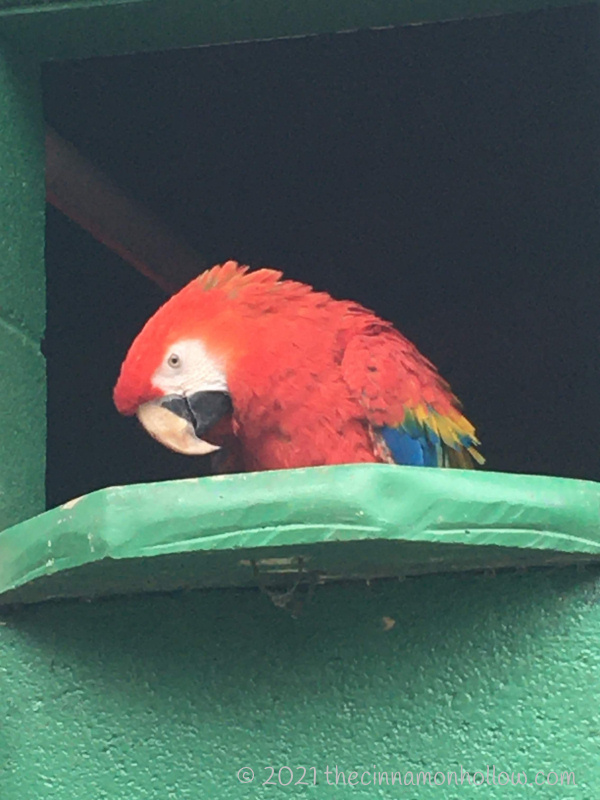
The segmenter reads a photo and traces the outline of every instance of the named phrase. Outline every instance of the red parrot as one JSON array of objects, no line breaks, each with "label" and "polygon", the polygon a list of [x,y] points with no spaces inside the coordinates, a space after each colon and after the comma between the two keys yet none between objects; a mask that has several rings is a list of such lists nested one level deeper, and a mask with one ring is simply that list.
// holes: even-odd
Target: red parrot
[{"label": "red parrot", "polygon": [[251,471],[363,462],[376,462],[426,466],[470,467],[482,461],[474,428],[461,412],[459,402],[431,362],[390,324],[357,303],[337,300],[304,284],[282,278],[282,272],[268,269],[253,271],[230,260],[201,274],[165,303],[144,326],[126,355],[113,395],[119,413],[137,416],[148,432],[167,447],[186,454],[213,453],[215,471]]}]

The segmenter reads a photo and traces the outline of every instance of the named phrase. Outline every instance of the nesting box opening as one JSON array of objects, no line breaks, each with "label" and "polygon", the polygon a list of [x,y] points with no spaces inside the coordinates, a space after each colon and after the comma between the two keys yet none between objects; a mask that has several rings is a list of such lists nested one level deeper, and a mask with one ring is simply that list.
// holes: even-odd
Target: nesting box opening
[{"label": "nesting box opening", "polygon": [[[300,579],[311,584],[453,571],[595,562],[600,554],[597,483],[532,475],[598,478],[597,435],[588,415],[600,389],[590,346],[596,335],[598,245],[595,152],[598,139],[596,5],[527,15],[46,64],[44,72],[48,209],[47,251],[48,321],[44,345],[48,368],[47,498],[51,511],[6,529],[0,537],[0,603],[217,586],[256,586],[288,592]],[[365,464],[227,476],[206,480],[167,480],[206,472],[208,464],[168,452],[114,410],[111,395],[122,358],[137,331],[189,269],[227,260],[274,266],[337,297],[355,299],[389,319],[438,365],[476,423],[489,464],[487,470],[427,469]]]},{"label": "nesting box opening", "polygon": [[[45,118],[60,135],[199,252],[208,265],[231,258],[256,266],[272,266],[339,297],[357,300],[393,322],[439,367],[463,402],[480,435],[490,470],[599,479],[598,434],[588,418],[600,388],[590,349],[596,335],[598,250],[596,148],[598,138],[596,8],[584,7],[439,24],[46,64],[44,70]],[[44,348],[48,359],[48,441],[47,494],[49,507],[103,486],[204,474],[209,464],[168,452],[114,410],[110,393],[129,342],[167,294],[52,208],[47,225],[48,322]]]}]

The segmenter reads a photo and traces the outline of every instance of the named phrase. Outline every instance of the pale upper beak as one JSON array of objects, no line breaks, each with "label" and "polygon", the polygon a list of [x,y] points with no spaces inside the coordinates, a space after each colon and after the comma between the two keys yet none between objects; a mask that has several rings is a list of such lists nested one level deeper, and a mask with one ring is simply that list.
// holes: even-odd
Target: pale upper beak
[{"label": "pale upper beak", "polygon": [[169,395],[160,399],[142,404],[138,409],[137,416],[143,426],[150,435],[171,450],[187,455],[205,455],[217,451],[220,447],[200,438],[207,432],[221,419],[232,411],[231,399],[226,392],[216,391],[201,391],[187,397],[180,395]]}]

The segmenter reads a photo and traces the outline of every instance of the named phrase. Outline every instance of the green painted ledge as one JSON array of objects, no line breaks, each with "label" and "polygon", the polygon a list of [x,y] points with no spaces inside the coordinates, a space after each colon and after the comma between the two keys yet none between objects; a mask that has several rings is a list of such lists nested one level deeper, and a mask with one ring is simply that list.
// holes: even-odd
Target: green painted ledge
[{"label": "green painted ledge", "polygon": [[79,498],[0,533],[0,603],[34,602],[54,597],[86,597],[216,586],[288,586],[299,580],[309,583],[488,568],[558,564],[600,560],[600,484],[577,480],[483,472],[406,468],[381,465],[354,465],[237,475],[110,488]]}]

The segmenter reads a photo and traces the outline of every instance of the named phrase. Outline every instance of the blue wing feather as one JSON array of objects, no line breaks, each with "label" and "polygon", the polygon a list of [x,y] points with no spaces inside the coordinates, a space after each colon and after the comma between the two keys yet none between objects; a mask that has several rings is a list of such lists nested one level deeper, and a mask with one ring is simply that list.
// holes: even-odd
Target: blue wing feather
[{"label": "blue wing feather", "polygon": [[[401,465],[427,466],[436,467],[441,465],[441,447],[424,435],[422,427],[419,431],[415,425],[410,431],[386,426],[380,429],[381,436],[386,444],[395,463]],[[434,435],[438,442],[440,438]]]}]

